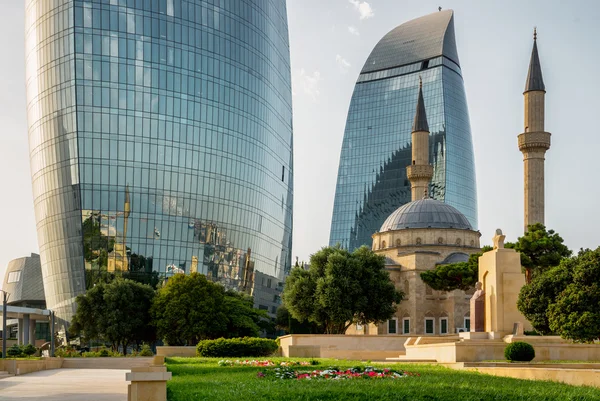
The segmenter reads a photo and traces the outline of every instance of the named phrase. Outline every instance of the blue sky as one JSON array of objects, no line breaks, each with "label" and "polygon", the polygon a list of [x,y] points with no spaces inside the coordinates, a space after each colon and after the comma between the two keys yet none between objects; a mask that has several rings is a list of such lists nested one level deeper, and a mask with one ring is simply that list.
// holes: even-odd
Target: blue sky
[{"label": "blue sky", "polygon": [[[538,26],[538,44],[546,88],[546,130],[552,133],[552,146],[546,155],[546,224],[561,234],[571,249],[600,246],[595,230],[600,224],[597,205],[600,191],[597,185],[600,137],[593,122],[600,111],[600,76],[597,72],[600,55],[600,9],[594,1],[524,1],[456,0],[447,4],[425,0],[288,0],[294,107],[295,187],[293,255],[305,260],[328,241],[338,164],[347,111],[357,76],[373,47],[388,31],[408,20],[436,11],[438,6],[454,9],[457,44],[467,94],[476,158],[480,228],[483,244],[490,244],[495,228],[502,228],[510,241],[523,233],[523,163],[517,144],[517,135],[523,131],[523,91],[531,49],[533,27]],[[4,212],[0,234],[0,279],[8,261],[38,250],[29,171],[24,74],[24,0],[0,0],[0,47],[3,53],[0,73],[0,204]]]}]

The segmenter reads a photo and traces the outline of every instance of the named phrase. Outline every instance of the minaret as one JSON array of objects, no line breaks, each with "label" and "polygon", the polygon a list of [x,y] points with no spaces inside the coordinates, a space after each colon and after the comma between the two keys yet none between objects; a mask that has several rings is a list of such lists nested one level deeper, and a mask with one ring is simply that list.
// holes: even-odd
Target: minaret
[{"label": "minaret", "polygon": [[537,33],[534,28],[534,41],[524,95],[524,132],[518,136],[519,150],[523,153],[524,161],[524,228],[527,233],[528,226],[537,223],[544,223],[545,194],[544,187],[544,167],[545,153],[550,147],[550,133],[544,131],[545,107],[545,89],[537,47]]},{"label": "minaret", "polygon": [[429,129],[426,114],[422,91],[422,81],[419,77],[419,91],[416,112],[412,129],[412,164],[406,168],[407,177],[411,183],[411,200],[413,201],[421,199],[427,196],[428,187],[433,175],[433,167],[429,162]]},{"label": "minaret", "polygon": [[130,215],[131,210],[130,199],[129,187],[127,184],[125,192],[124,213],[124,218],[123,239],[123,244],[126,250],[127,233],[128,229],[128,219]]}]

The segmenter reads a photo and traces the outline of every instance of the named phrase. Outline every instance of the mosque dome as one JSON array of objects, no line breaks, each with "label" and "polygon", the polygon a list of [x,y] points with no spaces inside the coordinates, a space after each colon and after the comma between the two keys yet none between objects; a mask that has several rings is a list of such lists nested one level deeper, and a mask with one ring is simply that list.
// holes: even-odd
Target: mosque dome
[{"label": "mosque dome", "polygon": [[405,229],[426,228],[459,229],[474,230],[466,217],[462,213],[452,206],[440,201],[432,199],[422,199],[405,204],[392,213],[386,220],[381,227],[380,232],[392,231]]}]

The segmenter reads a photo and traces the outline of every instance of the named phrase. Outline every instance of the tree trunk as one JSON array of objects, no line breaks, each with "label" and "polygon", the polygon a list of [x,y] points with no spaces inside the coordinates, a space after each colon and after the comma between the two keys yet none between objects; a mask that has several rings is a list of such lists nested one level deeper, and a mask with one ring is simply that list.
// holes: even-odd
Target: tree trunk
[{"label": "tree trunk", "polygon": [[526,284],[530,284],[531,282],[532,271],[531,268],[525,268],[525,274]]}]

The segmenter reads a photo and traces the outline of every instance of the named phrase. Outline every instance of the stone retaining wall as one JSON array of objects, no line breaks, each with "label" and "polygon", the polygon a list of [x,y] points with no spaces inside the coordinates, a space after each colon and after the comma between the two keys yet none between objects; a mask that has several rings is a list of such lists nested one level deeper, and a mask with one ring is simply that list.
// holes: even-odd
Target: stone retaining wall
[{"label": "stone retaining wall", "polygon": [[303,357],[349,359],[368,360],[381,360],[393,357],[397,357],[405,353],[404,343],[409,336],[394,335],[298,335],[293,334],[280,337],[281,355],[285,357]]},{"label": "stone retaining wall", "polygon": [[120,369],[129,370],[134,367],[143,367],[151,365],[153,358],[151,357],[129,357],[131,358],[123,357],[122,358],[116,357],[98,357],[96,358],[64,358],[63,361],[62,368],[87,369]]},{"label": "stone retaining wall", "polygon": [[12,360],[10,359],[0,360],[0,371],[6,371],[10,374],[19,375],[40,371],[61,368],[63,360],[60,358],[46,358],[39,360]]},{"label": "stone retaining wall", "polygon": [[196,351],[196,347],[192,346],[157,346],[156,348],[158,356],[171,357],[197,357]]},{"label": "stone retaining wall", "polygon": [[[509,343],[499,340],[486,340],[477,339],[457,342],[419,345],[406,344],[406,359],[430,359],[442,363],[469,362],[479,362],[487,360],[504,360],[504,350]],[[572,360],[587,361],[600,361],[600,344],[580,344],[570,343],[565,340],[538,336],[516,337],[510,340],[515,341],[524,341],[529,343],[534,347],[536,356],[534,361]]]},{"label": "stone retaining wall", "polygon": [[592,364],[582,364],[580,368],[574,368],[572,364],[559,364],[537,365],[529,364],[525,365],[517,364],[508,364],[492,366],[488,364],[465,363],[462,369],[466,370],[475,371],[486,374],[497,376],[531,380],[542,380],[559,382],[571,385],[582,385],[600,387],[600,370],[593,368],[591,369],[586,366]]}]

